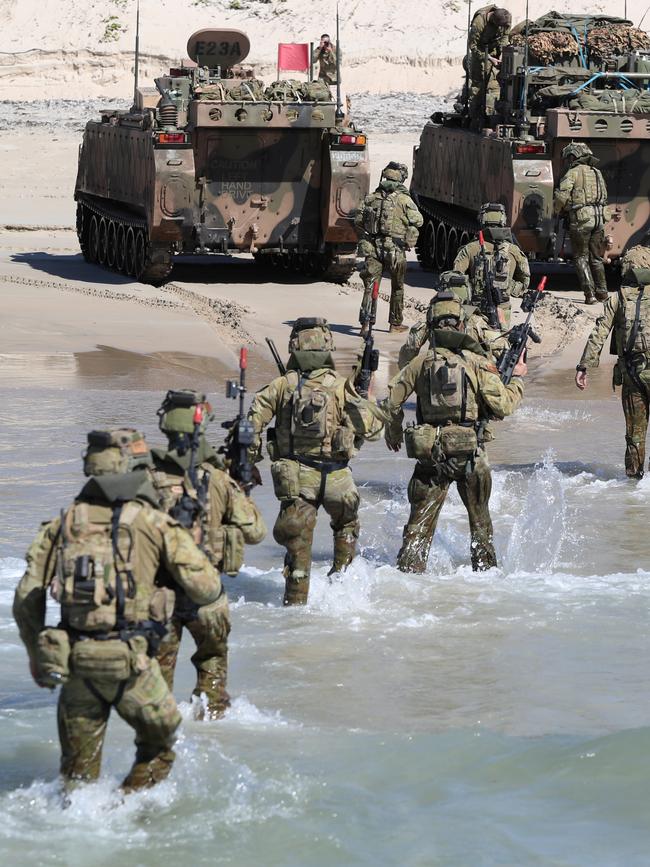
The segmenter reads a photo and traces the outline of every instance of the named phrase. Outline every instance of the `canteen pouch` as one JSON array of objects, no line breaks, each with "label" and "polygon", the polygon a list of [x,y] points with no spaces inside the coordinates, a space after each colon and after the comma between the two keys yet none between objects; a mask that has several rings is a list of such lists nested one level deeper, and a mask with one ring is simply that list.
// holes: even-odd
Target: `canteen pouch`
[{"label": "canteen pouch", "polygon": [[52,687],[65,683],[68,679],[70,674],[70,654],[71,650],[69,636],[66,630],[53,628],[46,628],[40,632],[37,639],[36,660],[36,666],[40,681]]},{"label": "canteen pouch", "polygon": [[235,525],[222,525],[223,537],[223,551],[222,564],[221,568],[224,573],[232,576],[236,576],[242,567],[244,560],[244,538],[241,529]]},{"label": "canteen pouch", "polygon": [[120,639],[98,640],[88,639],[77,641],[73,646],[71,656],[71,669],[74,674],[84,679],[97,680],[107,683],[118,683],[129,678],[131,670],[131,654],[129,645]]},{"label": "canteen pouch", "polygon": [[271,472],[273,483],[275,496],[280,500],[289,500],[298,499],[300,492],[300,467],[299,462],[284,458],[273,463],[271,467]]},{"label": "canteen pouch", "polygon": [[437,434],[438,428],[428,424],[423,424],[406,427],[404,434],[404,440],[407,456],[414,459],[422,461],[429,462],[433,459],[432,454],[433,449],[437,441]]},{"label": "canteen pouch", "polygon": [[450,425],[440,429],[440,447],[445,458],[464,458],[469,459],[477,451],[477,436],[474,427],[468,427],[457,425]]}]

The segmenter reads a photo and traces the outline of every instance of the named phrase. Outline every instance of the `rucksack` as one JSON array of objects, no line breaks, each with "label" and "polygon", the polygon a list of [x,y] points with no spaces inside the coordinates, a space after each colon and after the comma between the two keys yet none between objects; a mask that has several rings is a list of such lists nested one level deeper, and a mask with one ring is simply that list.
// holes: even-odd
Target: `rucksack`
[{"label": "rucksack", "polygon": [[374,192],[364,200],[362,221],[364,231],[371,236],[379,236],[390,237],[392,233],[393,220],[396,208],[396,197],[392,194],[384,195],[380,192]]},{"label": "rucksack", "polygon": [[303,98],[302,87],[303,83],[297,80],[280,80],[271,83],[264,91],[264,98],[270,101],[285,102],[302,102]]},{"label": "rucksack", "polygon": [[332,94],[327,84],[321,80],[315,80],[300,83],[300,91],[304,100],[314,102],[332,102]]},{"label": "rucksack", "polygon": [[424,422],[432,425],[459,424],[476,421],[478,417],[478,408],[475,393],[467,373],[467,365],[459,354],[449,351],[435,350],[424,362],[421,375],[416,386],[418,405],[417,413],[419,422]]},{"label": "rucksack", "polygon": [[337,376],[328,374],[322,379],[311,378],[303,373],[299,379],[298,384],[291,397],[291,425],[290,436],[292,452],[296,454],[313,454],[317,451],[331,455],[333,441],[342,421],[342,415],[336,395]]}]

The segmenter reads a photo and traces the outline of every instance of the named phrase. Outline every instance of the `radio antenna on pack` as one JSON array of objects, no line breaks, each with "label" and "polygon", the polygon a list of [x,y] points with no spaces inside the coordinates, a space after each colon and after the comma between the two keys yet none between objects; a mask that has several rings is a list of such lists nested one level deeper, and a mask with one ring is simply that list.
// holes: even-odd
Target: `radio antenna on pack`
[{"label": "radio antenna on pack", "polygon": [[336,17],[336,62],[337,74],[336,93],[337,105],[335,119],[338,124],[344,119],[344,113],[342,107],[341,95],[340,40],[339,17],[339,7],[337,2]]},{"label": "radio antenna on pack", "polygon": [[140,7],[139,0],[137,0],[136,13],[136,27],[135,44],[134,67],[134,84],[133,107],[135,108],[137,101],[137,96],[139,81],[139,11]]}]

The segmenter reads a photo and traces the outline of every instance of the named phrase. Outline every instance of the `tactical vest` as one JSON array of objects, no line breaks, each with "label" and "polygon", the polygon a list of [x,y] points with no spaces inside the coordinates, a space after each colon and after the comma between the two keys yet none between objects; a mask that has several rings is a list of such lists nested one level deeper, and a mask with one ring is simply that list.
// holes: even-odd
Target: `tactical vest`
[{"label": "tactical vest", "polygon": [[122,506],[118,505],[114,508],[93,505],[83,502],[76,503],[62,515],[60,541],[57,550],[56,572],[51,591],[54,599],[61,604],[62,625],[81,633],[98,634],[117,631],[150,620],[150,604],[155,588],[138,586],[134,566],[134,534],[132,526],[143,506],[140,502],[131,501]]},{"label": "tactical vest", "polygon": [[438,426],[453,424],[461,425],[474,423],[478,420],[479,414],[476,396],[476,378],[470,366],[460,354],[444,349],[436,349],[424,362],[416,384],[418,422]]},{"label": "tactical vest", "polygon": [[[507,241],[494,241],[492,250],[485,253],[489,269],[493,276],[493,286],[498,293],[499,303],[504,303],[508,301],[510,295],[512,283],[510,272],[510,258],[509,253],[511,244]],[[483,259],[483,255],[479,252],[474,258],[472,281],[473,300],[484,297],[485,292],[485,285]]]}]

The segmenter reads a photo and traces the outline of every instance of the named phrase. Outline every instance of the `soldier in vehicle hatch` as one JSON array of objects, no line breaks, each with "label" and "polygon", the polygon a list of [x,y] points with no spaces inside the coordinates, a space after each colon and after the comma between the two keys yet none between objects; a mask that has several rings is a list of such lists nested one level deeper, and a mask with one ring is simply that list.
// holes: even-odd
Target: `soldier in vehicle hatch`
[{"label": "soldier in vehicle hatch", "polygon": [[578,388],[584,391],[588,386],[588,370],[598,367],[600,352],[611,333],[610,351],[618,357],[613,372],[613,386],[623,386],[621,395],[626,427],[625,469],[627,477],[641,479],[644,474],[646,436],[650,409],[650,269],[647,265],[639,267],[638,262],[648,262],[648,248],[636,246],[626,253],[621,263],[622,281],[619,292],[610,296],[588,339],[576,371],[575,381]]},{"label": "soldier in vehicle hatch", "polygon": [[331,40],[329,34],[322,34],[319,45],[314,48],[312,56],[312,64],[318,63],[318,78],[323,81],[329,86],[337,84],[337,51],[336,46]]},{"label": "soldier in vehicle hatch", "polygon": [[[478,439],[479,421],[488,417],[501,419],[516,409],[523,395],[523,377],[527,370],[524,361],[517,364],[514,377],[508,385],[503,384],[495,366],[478,344],[467,335],[463,308],[459,300],[450,293],[440,293],[429,308],[430,349],[412,360],[389,382],[389,396],[379,405],[386,418],[385,439],[389,450],[399,451],[405,440],[407,455],[417,461],[408,489],[408,497],[411,508],[396,566],[404,572],[424,572],[440,512],[451,483],[456,482],[460,496],[468,512],[471,536],[471,561],[474,570],[486,570],[496,565],[492,524],[488,506],[491,489],[491,474],[484,443]],[[403,428],[404,414],[402,406],[416,392],[418,425]]]},{"label": "soldier in vehicle hatch", "polygon": [[509,44],[509,35],[512,19],[509,11],[490,4],[476,11],[471,22],[468,41],[468,58],[464,61],[469,63],[469,113],[474,127],[479,129],[484,125],[484,116],[493,114],[495,102],[499,95],[500,87],[497,78],[502,48]]},{"label": "soldier in vehicle hatch", "polygon": [[391,276],[391,294],[389,316],[390,330],[399,332],[407,330],[403,323],[404,280],[406,271],[406,253],[416,242],[424,219],[403,183],[409,175],[406,166],[395,162],[391,162],[384,168],[378,188],[368,195],[358,210],[355,219],[355,226],[359,235],[358,254],[365,257],[365,264],[361,274],[365,289],[359,316],[362,337],[367,333],[372,303],[372,288],[374,281],[381,278],[384,269],[388,269]]},{"label": "soldier in vehicle hatch", "polygon": [[[205,429],[212,417],[212,409],[204,394],[188,389],[168,392],[158,412],[160,428],[168,438],[168,449],[153,449],[154,470],[152,479],[161,499],[161,508],[190,530],[216,569],[229,575],[236,575],[243,564],[245,544],[258,544],[266,536],[266,526],[253,500],[246,495],[236,480],[221,468],[219,457],[206,440]],[[158,651],[158,658],[163,675],[171,691],[183,629],[190,633],[197,647],[191,660],[198,673],[193,695],[204,698],[206,706],[199,706],[198,713],[212,719],[220,717],[231,703],[227,690],[228,637],[231,625],[226,590],[213,604],[200,608],[181,590],[177,590],[174,611],[168,632]]]},{"label": "soldier in vehicle hatch", "polygon": [[611,213],[607,204],[608,192],[603,175],[596,166],[598,161],[585,143],[573,141],[562,150],[562,157],[568,166],[554,194],[554,214],[568,213],[568,225],[574,261],[580,287],[585,296],[585,304],[591,304],[608,299],[608,293],[604,264],[605,240],[604,226],[611,218]]},{"label": "soldier in vehicle hatch", "polygon": [[326,320],[318,318],[300,318],[295,321],[289,341],[290,357],[286,372],[257,392],[249,413],[256,432],[255,459],[261,460],[261,434],[275,416],[276,424],[269,432],[267,444],[275,493],[282,506],[273,531],[275,540],[286,548],[284,574],[286,581],[284,605],[307,603],[310,579],[312,542],[318,510],[322,505],[330,517],[334,540],[334,556],[331,574],[345,570],[355,555],[359,529],[359,495],[348,463],[365,441],[379,438],[383,425],[372,413],[372,405],[357,394],[352,383],[334,369],[332,334]]},{"label": "soldier in vehicle hatch", "polygon": [[460,248],[454,261],[453,269],[464,274],[468,274],[472,291],[471,300],[476,307],[479,314],[484,314],[486,301],[485,294],[486,266],[495,291],[500,296],[499,313],[504,325],[508,327],[510,320],[510,297],[522,297],[530,282],[530,269],[527,257],[513,240],[510,228],[506,224],[506,215],[504,206],[499,203],[485,203],[478,214],[478,222],[484,237],[483,249],[478,238]]},{"label": "soldier in vehicle hatch", "polygon": [[[219,598],[222,589],[219,575],[185,529],[157,507],[158,498],[146,471],[152,460],[144,437],[133,429],[90,432],[83,465],[88,481],[71,505],[57,518],[42,525],[27,554],[27,568],[15,592],[13,613],[28,653],[32,677],[41,688],[62,685],[58,707],[58,725],[61,748],[61,771],[66,787],[98,778],[107,724],[112,707],[135,730],[136,759],[121,788],[127,792],[151,786],[167,777],[176,756],[172,748],[181,717],[155,657],[170,618],[175,589],[181,589],[195,605],[209,606]],[[47,592],[61,605],[61,622],[57,628],[45,628]],[[164,572],[166,587],[157,583]]]}]

